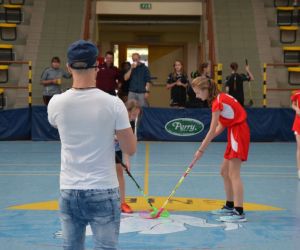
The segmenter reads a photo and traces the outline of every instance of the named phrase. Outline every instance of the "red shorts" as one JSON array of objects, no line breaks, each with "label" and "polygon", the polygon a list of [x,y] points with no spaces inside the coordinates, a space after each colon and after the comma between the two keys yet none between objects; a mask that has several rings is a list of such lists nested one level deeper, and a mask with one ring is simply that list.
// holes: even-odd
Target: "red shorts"
[{"label": "red shorts", "polygon": [[248,157],[249,148],[250,140],[250,131],[247,123],[246,121],[242,123],[227,128],[228,132],[227,136],[228,140],[228,142],[226,150],[224,156],[224,158],[229,160],[235,158],[237,158],[243,161],[246,161]]},{"label": "red shorts", "polygon": [[295,118],[292,129],[295,133],[295,134],[300,135],[300,116],[296,115]]}]

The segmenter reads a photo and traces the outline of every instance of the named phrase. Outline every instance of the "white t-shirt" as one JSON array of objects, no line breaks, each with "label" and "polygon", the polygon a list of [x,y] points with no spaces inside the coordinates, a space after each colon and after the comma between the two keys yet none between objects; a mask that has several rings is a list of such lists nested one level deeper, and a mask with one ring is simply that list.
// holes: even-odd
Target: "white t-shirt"
[{"label": "white t-shirt", "polygon": [[114,139],[115,131],[130,128],[128,113],[125,106],[121,100],[117,97],[112,96],[96,88],[80,90],[71,89],[61,94],[55,95],[48,104],[48,119],[51,125],[58,128],[61,141],[61,161],[60,184],[60,189],[77,189],[81,190],[92,189],[107,189],[119,187],[116,173],[115,160]]}]

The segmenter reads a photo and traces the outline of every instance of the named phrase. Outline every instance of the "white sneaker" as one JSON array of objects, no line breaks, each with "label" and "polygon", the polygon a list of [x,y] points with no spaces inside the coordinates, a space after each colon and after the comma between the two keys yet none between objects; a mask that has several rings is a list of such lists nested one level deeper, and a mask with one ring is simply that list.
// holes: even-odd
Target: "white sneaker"
[{"label": "white sneaker", "polygon": [[223,222],[235,223],[238,222],[245,222],[248,220],[245,218],[245,214],[240,214],[234,209],[232,214],[227,216],[222,216],[218,219],[216,220]]},{"label": "white sneaker", "polygon": [[224,216],[227,215],[231,215],[233,212],[234,208],[230,208],[225,205],[220,209],[211,211],[211,214],[216,215]]}]

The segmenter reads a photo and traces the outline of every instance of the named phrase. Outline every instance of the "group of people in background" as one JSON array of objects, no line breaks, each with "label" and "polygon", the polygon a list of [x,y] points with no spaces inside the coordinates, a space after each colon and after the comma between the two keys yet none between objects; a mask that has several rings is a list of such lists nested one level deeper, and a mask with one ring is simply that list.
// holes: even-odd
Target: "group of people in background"
[{"label": "group of people in background", "polygon": [[[149,106],[148,100],[150,91],[150,86],[151,78],[149,69],[145,64],[141,62],[141,56],[137,53],[132,54],[132,64],[126,61],[122,63],[120,69],[119,69],[113,65],[114,59],[114,55],[112,51],[107,51],[105,54],[105,58],[103,63],[99,64],[99,70],[97,74],[96,84],[98,88],[114,96],[118,95],[125,103],[128,100],[136,100],[141,107],[145,107]],[[41,77],[41,83],[44,87],[43,94],[43,100],[45,105],[47,106],[51,98],[56,94],[60,94],[62,91],[61,86],[63,78],[69,79],[73,76],[68,72],[61,68],[61,62],[59,57],[53,57],[51,60],[51,66],[43,70]]]},{"label": "group of people in background", "polygon": [[[190,83],[187,75],[184,69],[183,63],[179,60],[176,60],[173,65],[173,72],[169,74],[167,81],[167,89],[169,89],[171,98],[170,103],[170,107],[193,108],[207,108],[208,106],[207,102],[197,98]],[[246,74],[242,73],[238,73],[238,64],[234,62],[230,64],[231,74],[226,77],[225,84],[225,88],[226,92],[237,99],[242,106],[244,106],[244,90],[243,83],[246,81],[253,81],[254,77],[250,70],[249,65],[245,66]],[[211,80],[211,69],[209,63],[203,63],[197,71],[191,73],[191,78],[194,79],[197,77],[205,77]]]},{"label": "group of people in background", "polygon": [[[141,56],[137,53],[132,54],[132,64],[126,61],[121,64],[120,69],[114,66],[114,53],[111,51],[106,51],[103,63],[99,64],[99,71],[97,74],[97,87],[102,90],[112,95],[117,95],[125,102],[128,100],[136,100],[141,107],[145,107],[149,106],[149,98],[151,82],[151,77],[149,69],[145,64],[141,62]],[[186,72],[182,61],[176,60],[173,65],[173,70],[168,76],[166,83],[166,87],[170,92],[170,106],[180,108],[208,108],[208,103],[197,98],[190,83],[189,78]],[[69,79],[73,76],[60,67],[60,57],[53,57],[51,61],[51,66],[45,69],[41,76],[41,83],[44,87],[43,96],[44,105],[48,104],[53,95],[61,93],[62,78]],[[246,81],[253,81],[254,78],[247,64],[245,68],[246,74],[242,73],[238,73],[238,64],[234,62],[230,64],[231,74],[225,78],[225,90],[239,101],[242,106],[244,106],[244,88],[243,83]],[[191,79],[201,76],[211,79],[211,68],[209,63],[202,63],[197,71],[191,73]]]},{"label": "group of people in background", "polygon": [[119,69],[113,65],[114,60],[114,56],[113,52],[109,51],[105,53],[105,58],[103,63],[99,65],[99,71],[97,75],[96,83],[98,88],[112,95],[117,95],[125,102],[128,100],[136,100],[140,107],[145,107],[149,106],[148,101],[150,90],[150,82],[151,78],[149,69],[145,64],[141,62],[141,56],[137,53],[132,54],[132,65],[128,62],[123,62],[121,65],[120,69]]}]

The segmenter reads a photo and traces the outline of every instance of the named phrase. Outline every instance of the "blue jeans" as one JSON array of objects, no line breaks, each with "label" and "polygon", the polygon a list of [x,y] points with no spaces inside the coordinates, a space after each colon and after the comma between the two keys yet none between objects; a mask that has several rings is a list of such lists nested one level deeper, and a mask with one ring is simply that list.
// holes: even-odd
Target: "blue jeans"
[{"label": "blue jeans", "polygon": [[120,224],[120,217],[121,213],[120,208],[119,188],[114,189],[100,190],[61,190],[59,203],[60,209],[60,218],[62,226],[62,232],[64,241],[63,246],[64,250],[84,250],[84,246],[86,230],[86,226],[90,224],[93,233],[93,237],[95,245],[95,250],[113,250],[117,249]]}]

